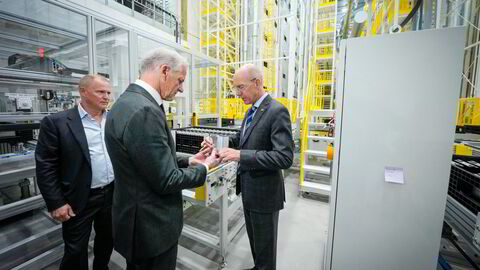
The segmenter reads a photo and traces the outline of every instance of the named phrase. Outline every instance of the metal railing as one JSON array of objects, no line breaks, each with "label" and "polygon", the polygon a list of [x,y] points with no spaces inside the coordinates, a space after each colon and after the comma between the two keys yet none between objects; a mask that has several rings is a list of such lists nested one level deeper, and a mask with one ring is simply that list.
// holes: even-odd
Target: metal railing
[{"label": "metal railing", "polygon": [[155,0],[115,0],[116,2],[121,4],[127,7],[132,9],[132,11],[137,12],[151,18],[156,21],[174,30],[174,34],[176,42],[180,44],[180,35],[179,31],[180,27],[179,23],[175,15],[170,12],[163,7],[163,4]]}]

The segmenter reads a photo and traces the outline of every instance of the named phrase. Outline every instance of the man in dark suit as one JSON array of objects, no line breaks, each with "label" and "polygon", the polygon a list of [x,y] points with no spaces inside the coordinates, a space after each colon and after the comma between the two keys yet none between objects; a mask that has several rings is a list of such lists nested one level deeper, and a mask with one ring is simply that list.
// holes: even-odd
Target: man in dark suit
[{"label": "man in dark suit", "polygon": [[113,205],[114,245],[116,250],[127,259],[127,269],[151,269],[174,270],[176,265],[178,239],[183,228],[183,208],[182,189],[200,187],[205,181],[208,170],[219,164],[216,150],[208,147],[191,158],[177,158],[173,138],[167,125],[163,102],[173,100],[177,92],[182,92],[188,64],[177,52],[160,48],[151,52],[141,61],[140,78],[126,89],[113,106],[108,118],[106,137],[108,150],[112,159],[116,180]]},{"label": "man in dark suit", "polygon": [[240,131],[230,143],[238,149],[224,148],[219,153],[221,161],[239,161],[239,166],[237,173],[237,194],[242,193],[242,198],[246,227],[255,266],[253,269],[263,270],[270,269],[276,269],[276,254],[279,210],[284,209],[285,191],[282,170],[291,167],[293,160],[293,144],[290,115],[287,109],[281,104],[271,98],[263,89],[263,77],[261,71],[255,66],[250,64],[242,67],[236,71],[233,80],[233,86],[238,96],[243,99],[245,104],[254,104],[245,115]]},{"label": "man in dark suit", "polygon": [[36,175],[40,190],[52,217],[62,223],[62,230],[65,247],[60,269],[77,269],[88,270],[88,243],[93,222],[95,232],[93,269],[108,269],[108,264],[113,248],[111,211],[113,194],[113,184],[114,176],[111,162],[105,146],[104,133],[107,106],[110,100],[111,87],[107,79],[98,75],[85,75],[79,83],[79,90],[81,98],[80,104],[72,109],[45,117],[41,123],[40,132],[35,152],[36,164]]}]

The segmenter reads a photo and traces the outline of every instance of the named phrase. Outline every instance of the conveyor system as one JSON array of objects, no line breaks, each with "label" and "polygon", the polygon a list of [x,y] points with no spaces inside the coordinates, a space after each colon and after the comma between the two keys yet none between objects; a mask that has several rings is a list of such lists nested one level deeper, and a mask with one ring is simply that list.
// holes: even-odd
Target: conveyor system
[{"label": "conveyor system", "polygon": [[[450,178],[445,213],[442,237],[450,241],[462,255],[469,264],[476,269],[479,269],[478,260],[467,254],[478,254],[480,251],[480,163],[480,157],[476,156],[453,155],[451,165]],[[461,241],[465,245],[458,245]]]},{"label": "conveyor system", "polygon": [[[243,228],[244,222],[242,211],[239,207],[242,205],[240,197],[237,197],[235,193],[235,182],[236,178],[237,162],[229,162],[220,165],[208,173],[206,182],[203,186],[192,190],[183,190],[183,199],[194,206],[185,210],[186,219],[182,235],[216,250],[220,253],[221,258],[220,265],[221,269],[225,264],[225,257],[229,249],[230,244],[235,235]],[[209,137],[213,140],[215,147],[219,149],[229,146],[229,138],[236,135],[237,130],[222,128],[193,127],[174,130],[172,132],[176,141],[177,151],[177,155],[184,155],[189,156],[199,151],[201,147],[200,145],[204,138]],[[201,227],[199,223],[194,220],[188,220],[188,217],[195,217],[197,212],[202,214],[201,218],[214,219],[219,219],[218,228],[214,233],[209,227]],[[204,207],[200,210],[198,207]]]}]

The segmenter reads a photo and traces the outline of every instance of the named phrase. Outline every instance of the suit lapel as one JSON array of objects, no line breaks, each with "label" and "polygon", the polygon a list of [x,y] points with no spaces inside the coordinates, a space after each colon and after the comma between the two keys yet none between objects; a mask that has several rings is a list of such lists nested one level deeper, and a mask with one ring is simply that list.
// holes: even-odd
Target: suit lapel
[{"label": "suit lapel", "polygon": [[[269,96],[266,96],[262,103],[260,105],[256,112],[251,124],[245,132],[244,136],[242,138],[240,143],[240,147],[242,147],[244,143],[245,143],[252,132],[256,125],[265,113],[266,109],[270,103],[272,98],[268,95]],[[243,128],[242,131],[240,132],[243,132]]]},{"label": "suit lapel", "polygon": [[89,165],[91,165],[90,154],[89,155],[88,143],[86,137],[84,128],[78,111],[78,107],[76,105],[74,108],[69,111],[68,116],[67,115],[68,120],[67,124],[74,137],[79,144],[83,154],[87,161],[88,161]]},{"label": "suit lapel", "polygon": [[[140,94],[146,97],[152,104],[160,109],[163,115],[163,119],[160,120],[164,121],[166,133],[167,133],[168,144],[171,149],[171,152],[175,159],[176,159],[176,149],[173,137],[172,137],[166,118],[166,114],[164,108],[162,108],[152,96],[142,87],[136,84],[130,84],[126,91],[133,92]],[[175,164],[178,168],[176,161]]]}]

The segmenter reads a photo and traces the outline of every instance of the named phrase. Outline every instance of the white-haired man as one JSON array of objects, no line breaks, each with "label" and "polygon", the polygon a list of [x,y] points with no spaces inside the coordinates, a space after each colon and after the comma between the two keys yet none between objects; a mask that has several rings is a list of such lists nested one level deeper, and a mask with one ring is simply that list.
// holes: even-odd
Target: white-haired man
[{"label": "white-haired man", "polygon": [[285,190],[282,170],[287,169],[292,165],[294,144],[292,136],[290,115],[287,108],[269,96],[263,89],[263,75],[259,68],[251,64],[246,64],[236,71],[233,77],[233,88],[245,104],[252,104],[251,108],[246,112],[240,131],[235,138],[231,139],[230,144],[233,148],[225,148],[220,150],[219,154],[222,161],[236,161],[240,163],[237,172],[237,195],[241,192],[247,233],[249,239],[254,265],[251,269],[260,270],[276,270],[276,258],[279,211],[284,208]]},{"label": "white-haired man", "polygon": [[126,89],[113,106],[107,120],[106,142],[116,177],[116,183],[112,213],[114,228],[114,245],[116,250],[127,259],[127,270],[136,269],[157,269],[174,270],[176,265],[178,239],[183,228],[183,210],[182,189],[198,187],[204,184],[208,170],[220,163],[215,149],[208,147],[189,159],[176,157],[175,145],[166,121],[163,102],[173,100],[177,92],[183,92],[183,84],[187,72],[188,62],[175,51],[160,48],[151,52],[141,61],[140,78]]}]

